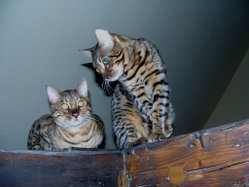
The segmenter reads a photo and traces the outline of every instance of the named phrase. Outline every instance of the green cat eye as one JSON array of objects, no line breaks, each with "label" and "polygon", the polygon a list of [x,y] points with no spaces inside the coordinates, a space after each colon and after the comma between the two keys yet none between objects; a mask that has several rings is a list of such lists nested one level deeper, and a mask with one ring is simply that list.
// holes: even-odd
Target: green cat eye
[{"label": "green cat eye", "polygon": [[69,109],[69,105],[65,103],[64,102],[61,106],[62,109],[64,110],[68,110]]},{"label": "green cat eye", "polygon": [[109,59],[107,57],[103,59],[104,64],[108,64],[109,63]]},{"label": "green cat eye", "polygon": [[81,99],[79,102],[78,100],[78,106],[81,107],[85,104],[84,103]]}]

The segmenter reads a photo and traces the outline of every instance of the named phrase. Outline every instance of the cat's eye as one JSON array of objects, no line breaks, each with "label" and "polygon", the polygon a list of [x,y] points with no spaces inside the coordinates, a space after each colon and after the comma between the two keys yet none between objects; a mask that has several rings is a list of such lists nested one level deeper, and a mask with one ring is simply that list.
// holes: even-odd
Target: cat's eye
[{"label": "cat's eye", "polygon": [[80,100],[78,102],[78,106],[80,107],[84,106],[84,101]]},{"label": "cat's eye", "polygon": [[62,109],[64,110],[68,110],[69,109],[69,105],[65,103],[64,102],[61,106]]},{"label": "cat's eye", "polygon": [[106,64],[110,63],[109,62],[109,59],[107,57],[103,59],[103,63]]}]

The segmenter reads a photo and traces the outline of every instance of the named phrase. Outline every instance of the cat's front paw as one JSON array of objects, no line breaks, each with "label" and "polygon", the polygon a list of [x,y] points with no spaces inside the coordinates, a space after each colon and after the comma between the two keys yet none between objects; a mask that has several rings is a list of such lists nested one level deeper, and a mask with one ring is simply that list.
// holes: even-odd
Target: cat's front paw
[{"label": "cat's front paw", "polygon": [[156,141],[161,140],[166,138],[166,137],[163,133],[159,132],[154,132],[153,134],[152,132],[151,139],[152,141]]},{"label": "cat's front paw", "polygon": [[165,125],[165,129],[166,137],[167,138],[171,136],[173,132],[173,129],[171,125]]},{"label": "cat's front paw", "polygon": [[70,147],[62,149],[65,151],[72,152],[73,148],[74,147]]},{"label": "cat's front paw", "polygon": [[127,145],[129,146],[127,147],[132,147],[143,144],[147,143],[147,139],[144,137],[142,137],[133,142],[129,142]]}]

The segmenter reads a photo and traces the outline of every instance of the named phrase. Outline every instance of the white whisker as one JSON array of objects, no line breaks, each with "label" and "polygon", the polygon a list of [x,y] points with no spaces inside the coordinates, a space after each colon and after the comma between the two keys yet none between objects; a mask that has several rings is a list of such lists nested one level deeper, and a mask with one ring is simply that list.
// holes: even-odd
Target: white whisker
[{"label": "white whisker", "polygon": [[114,91],[112,87],[108,81],[107,83],[110,89],[112,95],[114,92]]},{"label": "white whisker", "polygon": [[105,89],[105,90],[108,95],[112,95],[114,92],[114,91],[109,82],[108,81],[104,81]]},{"label": "white whisker", "polygon": [[112,87],[108,81],[104,80],[101,85],[101,87],[107,95],[111,95],[115,92],[114,91]]}]

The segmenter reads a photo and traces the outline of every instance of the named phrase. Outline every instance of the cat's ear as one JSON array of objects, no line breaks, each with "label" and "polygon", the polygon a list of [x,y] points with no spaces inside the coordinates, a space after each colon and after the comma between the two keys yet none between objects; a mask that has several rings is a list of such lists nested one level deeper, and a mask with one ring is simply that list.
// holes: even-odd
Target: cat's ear
[{"label": "cat's ear", "polygon": [[97,38],[99,45],[103,48],[101,49],[107,50],[111,50],[114,46],[114,39],[112,35],[106,30],[102,29],[96,29],[95,32],[95,34]]},{"label": "cat's ear", "polygon": [[127,42],[127,36],[126,38],[116,34],[112,34],[112,35],[116,42],[120,43],[125,42]]},{"label": "cat's ear", "polygon": [[90,58],[92,58],[92,57],[95,47],[91,47],[93,48],[83,49],[78,50],[81,52],[81,50],[84,54],[86,56]]},{"label": "cat's ear", "polygon": [[84,77],[77,88],[77,91],[80,96],[84,97],[88,97],[88,90],[87,81]]},{"label": "cat's ear", "polygon": [[54,87],[49,85],[47,85],[46,88],[47,93],[50,103],[54,104],[59,101],[60,97],[60,91]]}]

